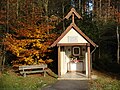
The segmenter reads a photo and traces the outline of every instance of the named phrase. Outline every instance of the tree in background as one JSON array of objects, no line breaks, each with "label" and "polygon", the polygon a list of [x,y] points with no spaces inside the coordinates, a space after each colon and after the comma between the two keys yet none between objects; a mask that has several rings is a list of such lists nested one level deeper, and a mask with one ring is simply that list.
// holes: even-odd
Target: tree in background
[{"label": "tree in background", "polygon": [[117,62],[119,65],[120,61],[120,55],[119,57],[120,53],[119,55],[120,51],[120,45],[119,38],[119,34],[120,30],[119,32],[120,20],[120,1],[117,1],[115,4],[116,8],[118,8],[116,13],[116,17],[117,27],[116,31],[117,41]]},{"label": "tree in background", "polygon": [[56,34],[50,33],[51,34],[47,34],[47,29],[52,30],[54,27],[50,25],[48,26],[44,23],[43,25],[43,23],[38,26],[36,25],[31,25],[33,26],[26,24],[23,23],[24,26],[25,24],[25,27],[20,29],[12,28],[12,29],[14,32],[14,34],[11,34],[7,33],[6,36],[4,43],[5,47],[6,45],[6,50],[14,56],[13,60],[12,61],[13,64],[34,64],[45,63],[45,60],[50,60],[49,53],[52,50],[48,49],[50,45],[54,40],[56,38]]},{"label": "tree in background", "polygon": [[5,57],[5,53],[6,53],[4,45],[3,44],[6,31],[7,33],[7,29],[8,21],[7,23],[8,19],[7,16],[8,12],[7,14],[6,4],[6,0],[4,1],[5,0],[1,0],[0,5],[0,71],[2,71],[4,67]]},{"label": "tree in background", "polygon": [[[103,44],[101,44],[101,40],[104,41],[105,40],[105,38],[109,38],[108,36],[106,36],[103,39],[101,39],[102,37],[101,37],[101,33],[107,32],[106,33],[112,32],[111,33],[114,33],[114,35],[110,37],[114,37],[109,40],[113,42],[116,43],[116,45],[115,46],[117,45],[117,42],[120,43],[118,42],[119,40],[116,42],[116,39],[115,39],[117,37],[115,36],[116,35],[116,32],[115,31],[116,31],[115,26],[116,26],[116,19],[119,19],[117,18],[118,16],[116,15],[116,13],[119,13],[119,1],[116,1],[116,0],[94,0],[94,9],[93,9],[93,12],[94,12],[94,18],[93,18],[95,22],[98,22],[96,23],[98,28],[98,37],[99,37],[99,39],[101,39],[100,41],[97,42],[99,43],[99,59],[101,57],[101,53],[104,53],[104,52],[101,52],[102,48],[101,48],[101,45],[103,45]],[[111,28],[108,30],[107,29],[104,29],[105,26],[103,25],[108,24],[108,27]],[[113,22],[112,26],[114,24],[114,27],[112,27],[110,23]],[[115,48],[114,51],[116,51],[116,47]],[[119,50],[117,52],[119,52]],[[114,28],[114,31],[113,28]],[[111,34],[108,34],[111,35]],[[119,55],[116,55],[119,56]],[[115,41],[115,42],[114,42]],[[118,46],[119,47],[119,46]],[[118,61],[118,60],[117,61]]]},{"label": "tree in background", "polygon": [[[51,51],[49,48],[49,47],[52,41],[53,42],[57,35],[53,30],[54,29],[56,24],[60,21],[60,18],[57,17],[52,15],[52,16],[49,17],[44,14],[45,13],[44,10],[45,7],[42,5],[45,3],[44,0],[43,1],[39,0],[33,1],[35,0],[9,0],[3,1],[5,0],[1,1],[1,5],[5,6],[1,8],[1,13],[4,12],[5,12],[5,18],[2,23],[2,20],[0,20],[2,24],[2,27],[5,26],[5,28],[0,28],[5,32],[4,35],[5,35],[3,44],[0,45],[3,45],[4,43],[6,55],[6,62],[11,63],[11,59],[12,60],[12,64],[32,64],[47,63],[52,61],[49,56],[51,55],[49,55]],[[45,23],[48,18],[49,22]],[[49,29],[49,33],[48,35],[48,31]],[[3,31],[2,34],[3,36]],[[6,23],[3,23],[4,22]]]},{"label": "tree in background", "polygon": [[[1,0],[0,5],[1,9],[0,14],[0,29],[1,29],[0,33],[2,33],[3,37],[8,36],[6,38],[1,40],[1,41],[9,39],[4,43],[7,47],[6,46],[6,50],[10,49],[8,51],[15,55],[16,59],[21,60],[23,60],[23,58],[20,50],[14,49],[11,50],[10,45],[6,43],[10,43],[11,38],[11,42],[20,41],[24,43],[25,39],[28,44],[24,44],[23,46],[15,44],[16,48],[23,47],[21,48],[27,49],[29,45],[29,50],[30,49],[37,49],[32,45],[38,43],[40,46],[42,42],[39,40],[40,38],[44,40],[46,38],[53,33],[55,33],[54,34],[63,32],[65,29],[70,23],[70,21],[66,21],[68,22],[62,20],[63,17],[67,14],[71,7],[71,1],[67,0],[16,0]],[[74,3],[76,11],[83,17],[83,20],[79,21],[75,20],[77,25],[79,26],[81,30],[99,45],[98,51],[98,55],[96,52],[96,60],[98,60],[104,62],[104,61],[112,63],[116,62],[117,56],[116,52],[117,50],[116,46],[119,46],[117,42],[118,42],[116,35],[116,27],[117,25],[115,21],[118,20],[119,14],[117,14],[119,11],[119,1],[113,0],[71,0],[75,2]],[[42,34],[41,30],[46,31],[43,38],[40,36],[37,37],[38,32]],[[34,62],[36,56],[37,52],[36,52],[35,56],[30,57]],[[41,58],[44,59],[41,55],[42,55],[39,51],[39,56],[38,60]],[[23,55],[27,60],[28,56]],[[119,29],[117,29],[118,34],[117,35],[119,34]],[[58,23],[61,21],[63,21],[64,22]],[[48,44],[44,44],[43,44],[48,46]],[[5,45],[2,45],[2,49],[3,47]],[[32,52],[30,53],[34,52],[36,51],[30,51]],[[54,30],[50,29],[54,28]],[[10,56],[10,53],[9,55],[6,56]],[[39,42],[36,41],[38,40]]]}]

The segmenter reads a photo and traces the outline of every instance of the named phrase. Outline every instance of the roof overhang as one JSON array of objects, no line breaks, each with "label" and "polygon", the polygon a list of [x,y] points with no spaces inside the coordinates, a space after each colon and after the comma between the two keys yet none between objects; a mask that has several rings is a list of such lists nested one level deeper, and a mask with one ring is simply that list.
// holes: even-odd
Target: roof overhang
[{"label": "roof overhang", "polygon": [[[75,23],[71,23],[70,26],[68,26],[66,30],[62,33],[60,37],[58,37],[56,41],[50,46],[53,47],[57,45],[57,46],[60,45],[58,42],[72,29],[70,28],[73,28],[85,39],[92,45],[95,47],[98,47],[98,45],[96,44],[87,36],[77,27]],[[64,43],[63,45],[65,45]],[[69,44],[69,43],[68,42],[68,44]],[[66,45],[67,45],[67,44],[66,43]],[[71,45],[72,45],[72,44],[71,43]],[[74,43],[74,45],[75,45],[75,44]],[[80,45],[80,44],[79,43],[79,45]]]}]

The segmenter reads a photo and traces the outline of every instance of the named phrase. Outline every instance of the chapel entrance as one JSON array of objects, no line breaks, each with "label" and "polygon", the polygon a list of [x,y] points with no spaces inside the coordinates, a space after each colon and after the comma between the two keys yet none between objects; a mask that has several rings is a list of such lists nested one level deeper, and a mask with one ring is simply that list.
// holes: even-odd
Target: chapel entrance
[{"label": "chapel entrance", "polygon": [[74,73],[78,72],[80,76],[80,73],[85,75],[86,69],[86,64],[85,66],[86,62],[85,59],[86,47],[84,46],[66,46],[61,48],[62,50],[61,57],[63,58],[61,59],[63,64],[61,75],[62,73],[63,75],[67,73]]}]

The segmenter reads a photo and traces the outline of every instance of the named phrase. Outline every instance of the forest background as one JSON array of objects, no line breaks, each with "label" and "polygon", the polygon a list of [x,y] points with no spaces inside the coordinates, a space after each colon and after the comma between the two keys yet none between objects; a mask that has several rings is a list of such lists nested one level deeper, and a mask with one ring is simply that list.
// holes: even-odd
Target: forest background
[{"label": "forest background", "polygon": [[98,47],[93,55],[92,60],[93,64],[93,68],[101,70],[103,70],[115,73],[120,73],[119,49],[120,47],[119,39],[120,27],[120,0],[67,0],[1,0],[0,5],[0,67],[1,71],[5,69],[3,68],[6,66],[26,65],[44,63],[48,63],[53,61],[53,68],[55,68],[54,65],[55,60],[54,59],[53,52],[55,56],[56,55],[58,54],[54,51],[55,48],[50,49],[50,46],[55,39],[64,31],[66,27],[70,24],[71,20],[67,21],[68,20],[63,20],[64,16],[68,13],[72,6],[73,7],[74,7],[79,14],[83,17],[83,20],[77,20],[77,18],[75,18],[76,20],[75,24],[76,23],[82,31],[94,41],[100,47]]}]

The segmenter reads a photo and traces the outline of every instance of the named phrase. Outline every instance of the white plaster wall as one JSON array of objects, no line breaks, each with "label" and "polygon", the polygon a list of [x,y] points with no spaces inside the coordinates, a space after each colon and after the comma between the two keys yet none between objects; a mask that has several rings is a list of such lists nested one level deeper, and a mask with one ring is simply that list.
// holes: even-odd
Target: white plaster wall
[{"label": "white plaster wall", "polygon": [[61,53],[61,75],[65,75],[63,74],[67,73],[67,65],[70,60],[69,57],[70,53],[71,55],[71,50],[69,53],[68,49],[71,47],[64,47],[64,51],[63,49],[60,53]]},{"label": "white plaster wall", "polygon": [[83,63],[81,62],[77,62],[79,63],[69,63],[68,71],[83,71]]},{"label": "white plaster wall", "polygon": [[[57,43],[84,43],[88,43],[79,33],[72,28],[60,41]],[[68,37],[72,37],[70,36],[77,37],[77,40],[74,40],[73,38],[72,42],[69,41],[68,38]]]},{"label": "white plaster wall", "polygon": [[65,52],[64,50],[65,54],[64,52],[64,60],[63,61],[64,65],[63,70],[63,74],[67,73],[68,69],[68,66],[67,68],[69,61],[70,63],[70,58],[69,57],[71,54],[71,47],[67,47],[69,46],[65,47],[64,48]]},{"label": "white plaster wall", "polygon": [[61,75],[65,74],[64,73],[64,64],[65,52],[63,51],[60,52],[61,56]]},{"label": "white plaster wall", "polygon": [[70,60],[69,55],[70,57],[71,53],[72,47],[68,46],[66,47],[65,48],[65,58],[66,56],[65,60],[67,64]]}]

